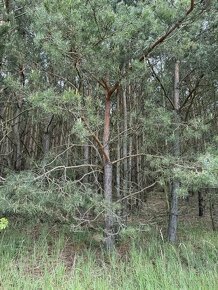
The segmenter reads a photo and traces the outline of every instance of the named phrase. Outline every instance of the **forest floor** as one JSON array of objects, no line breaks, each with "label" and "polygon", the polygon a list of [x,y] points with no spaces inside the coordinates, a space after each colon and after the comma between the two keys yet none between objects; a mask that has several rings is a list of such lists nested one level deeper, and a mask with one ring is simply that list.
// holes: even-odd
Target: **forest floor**
[{"label": "forest floor", "polygon": [[0,233],[0,290],[7,290],[13,289],[18,290],[81,290],[159,290],[175,290],[180,289],[201,290],[218,290],[218,233],[212,231],[208,210],[203,218],[198,218],[197,199],[194,195],[188,203],[184,200],[180,200],[180,221],[178,243],[170,246],[164,239],[166,228],[165,224],[166,218],[166,201],[156,195],[149,199],[140,217],[136,215],[129,220],[130,227],[119,240],[116,250],[110,255],[106,253],[101,242],[94,238],[91,232],[71,233],[62,227],[37,224],[25,226],[17,223],[11,222],[6,230]]}]

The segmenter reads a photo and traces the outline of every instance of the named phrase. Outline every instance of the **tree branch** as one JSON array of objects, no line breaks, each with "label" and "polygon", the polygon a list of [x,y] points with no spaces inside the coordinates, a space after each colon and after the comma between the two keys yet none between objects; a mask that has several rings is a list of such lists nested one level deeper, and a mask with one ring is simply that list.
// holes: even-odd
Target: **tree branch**
[{"label": "tree branch", "polygon": [[63,169],[65,170],[70,169],[77,169],[85,167],[99,167],[99,165],[89,164],[80,164],[82,165],[67,166],[61,165],[53,168],[40,175],[35,178],[34,177],[34,181],[36,181],[42,178],[55,171],[57,171]]},{"label": "tree branch", "polygon": [[168,96],[164,86],[161,81],[159,77],[156,73],[152,65],[149,60],[148,58],[148,63],[150,68],[151,68],[153,75],[157,80],[159,83],[163,91],[165,97],[170,103],[173,109],[175,109],[174,105],[172,101]]},{"label": "tree branch", "polygon": [[144,61],[144,59],[148,57],[148,56],[152,51],[166,40],[174,31],[178,29],[187,17],[193,10],[195,5],[195,0],[191,0],[190,7],[182,18],[177,21],[173,26],[161,36],[155,40],[153,44],[151,44],[149,48],[145,50],[141,57],[139,59],[140,62]]},{"label": "tree branch", "polygon": [[110,161],[110,160],[104,149],[104,146],[103,145],[98,138],[92,131],[89,126],[85,118],[84,117],[83,115],[81,118],[81,119],[90,133],[91,135],[94,139],[98,145],[100,150],[101,151],[103,156],[105,157],[106,161]]},{"label": "tree branch", "polygon": [[192,95],[197,89],[200,83],[200,82],[204,76],[203,74],[202,74],[196,83],[194,88],[191,90],[186,98],[180,108],[181,111],[186,104]]},{"label": "tree branch", "polygon": [[151,156],[157,158],[165,158],[162,156],[154,155],[143,153],[137,153],[139,154],[128,155],[116,160],[111,163],[114,164],[115,164],[124,160],[128,158],[130,158],[142,156]]},{"label": "tree branch", "polygon": [[126,199],[133,196],[141,193],[147,189],[148,189],[154,186],[157,182],[156,180],[155,182],[148,186],[140,190],[141,191],[134,192],[122,198],[115,202],[118,203],[124,200],[125,199]]}]

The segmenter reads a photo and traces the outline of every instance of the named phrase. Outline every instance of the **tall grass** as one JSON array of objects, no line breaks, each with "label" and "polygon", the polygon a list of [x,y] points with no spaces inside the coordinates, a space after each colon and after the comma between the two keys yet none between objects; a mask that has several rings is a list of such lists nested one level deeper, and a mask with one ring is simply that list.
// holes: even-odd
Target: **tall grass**
[{"label": "tall grass", "polygon": [[34,238],[30,230],[10,229],[0,233],[0,289],[7,290],[13,289],[18,290],[50,290],[54,289],[79,290],[121,290],[146,290],[170,289],[211,290],[218,289],[217,255],[218,247],[217,234],[200,231],[196,231],[187,237],[186,241],[175,246],[170,245],[147,233],[144,237],[140,233],[137,238],[124,241],[125,248],[129,250],[121,254],[121,248],[109,255],[95,246],[90,239],[85,236],[68,236],[62,231],[49,233],[48,228],[44,227],[38,231]]}]

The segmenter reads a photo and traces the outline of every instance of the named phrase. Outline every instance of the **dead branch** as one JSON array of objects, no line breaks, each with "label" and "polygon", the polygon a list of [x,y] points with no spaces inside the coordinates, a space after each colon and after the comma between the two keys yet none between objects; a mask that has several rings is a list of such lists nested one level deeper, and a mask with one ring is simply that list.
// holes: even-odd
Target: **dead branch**
[{"label": "dead branch", "polygon": [[91,167],[91,168],[95,167],[99,167],[99,165],[89,164],[80,164],[82,165],[66,166],[62,165],[52,168],[52,169],[45,172],[41,175],[38,176],[33,180],[36,181],[42,178],[47,176],[49,174],[55,171],[63,170],[72,169],[78,169],[86,167]]},{"label": "dead branch", "polygon": [[136,192],[134,192],[116,201],[116,203],[118,203],[128,198],[141,193],[146,190],[154,186],[157,182],[156,180],[155,182],[148,186]]}]

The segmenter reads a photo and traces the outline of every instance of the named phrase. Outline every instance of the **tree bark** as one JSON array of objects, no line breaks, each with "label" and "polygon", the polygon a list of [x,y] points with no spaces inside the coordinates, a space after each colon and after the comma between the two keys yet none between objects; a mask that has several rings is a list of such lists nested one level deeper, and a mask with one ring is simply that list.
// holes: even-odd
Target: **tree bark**
[{"label": "tree bark", "polygon": [[[118,200],[121,199],[120,184],[121,186],[121,175],[120,166],[120,162],[117,162],[116,169],[116,180],[117,194],[117,198]],[[117,159],[118,161],[121,157],[120,151],[121,147],[120,129],[120,124],[118,119],[117,124],[117,132],[118,136],[117,145]],[[117,111],[120,117],[120,110],[119,95],[117,98]]]},{"label": "tree bark", "polygon": [[42,138],[43,152],[44,156],[46,156],[49,152],[51,140],[50,135],[50,127],[54,117],[53,115],[47,120],[46,121],[45,130],[44,130]]},{"label": "tree bark", "polygon": [[[128,152],[128,148],[127,137],[128,133],[127,131],[128,127],[127,114],[127,93],[126,84],[123,91],[123,116],[124,120],[123,127],[124,132],[123,145],[123,157],[127,156]],[[123,197],[128,194],[128,161],[126,158],[123,163]],[[127,206],[128,200],[126,199],[124,199],[123,210],[123,216],[126,221],[127,211]]]},{"label": "tree bark", "polygon": [[[128,181],[130,186],[128,187],[130,188],[128,194],[132,193],[131,192],[132,176],[132,159],[131,156],[128,160]],[[129,102],[129,127],[132,128],[133,124],[132,119],[133,119],[131,114],[132,112],[132,108],[134,108],[134,105],[133,107],[130,99]],[[132,134],[130,134],[129,139],[129,147],[128,154],[130,157],[133,153],[132,154],[133,148],[133,139]],[[130,202],[130,208],[132,212],[132,210],[134,205],[135,197],[133,200],[132,196]],[[129,95],[130,97],[133,93],[131,89],[131,85],[129,83]],[[133,97],[133,102],[135,102],[135,97]]]},{"label": "tree bark", "polygon": [[[180,183],[179,182],[175,177],[172,181],[171,194],[171,202],[169,218],[168,233],[168,240],[173,243],[176,241],[177,234],[178,212],[178,191],[180,187]],[[174,117],[176,129],[175,127],[175,137],[173,147],[173,153],[175,158],[178,158],[180,154],[180,119],[179,112],[180,106],[179,97],[180,99],[179,92],[179,61],[176,61],[175,68],[174,92],[174,104],[175,112],[174,110],[175,118]]]},{"label": "tree bark", "polygon": [[113,219],[112,206],[112,164],[110,161],[106,161],[104,165],[104,195],[106,204],[105,223],[105,234],[106,234],[105,238],[105,242],[107,250],[111,251],[112,250],[114,245],[113,228],[114,223]]},{"label": "tree bark", "polygon": [[105,117],[104,128],[103,143],[105,156],[104,157],[104,196],[106,204],[105,221],[105,242],[107,250],[111,251],[114,245],[113,230],[113,225],[112,200],[112,164],[110,160],[109,140],[110,134],[110,120],[111,98],[111,94],[109,90],[106,91],[105,110]]}]

